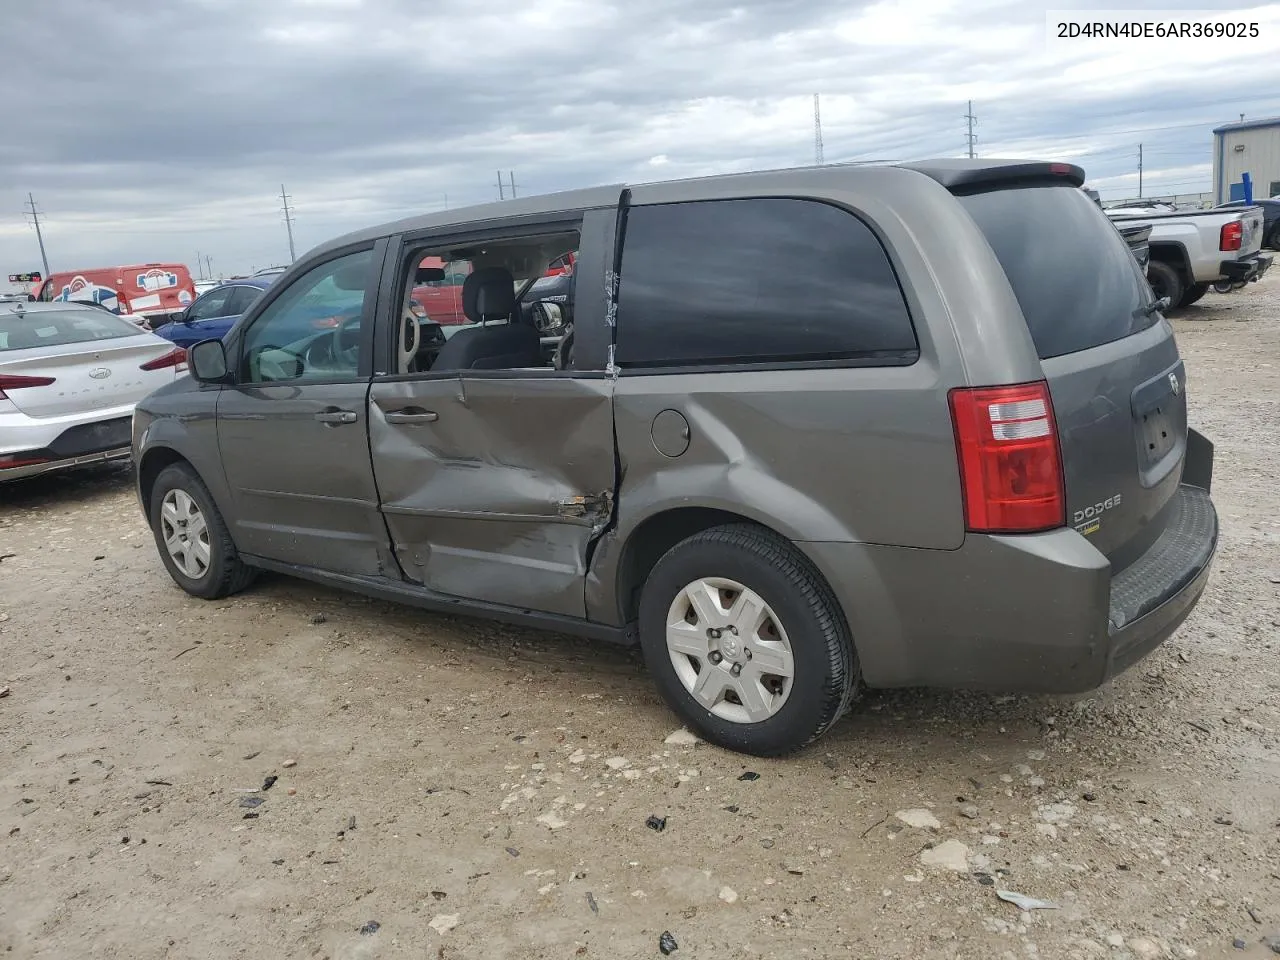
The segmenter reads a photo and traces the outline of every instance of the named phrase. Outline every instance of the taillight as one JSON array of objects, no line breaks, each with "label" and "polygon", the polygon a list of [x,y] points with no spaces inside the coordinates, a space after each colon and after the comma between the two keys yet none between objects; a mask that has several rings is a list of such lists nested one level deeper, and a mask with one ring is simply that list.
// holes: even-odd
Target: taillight
[{"label": "taillight", "polygon": [[1237,251],[1241,249],[1243,236],[1243,226],[1239,221],[1227,223],[1223,225],[1220,232],[1220,251]]},{"label": "taillight", "polygon": [[55,382],[55,378],[45,377],[0,374],[0,399],[7,399],[5,391],[9,390],[50,385]]},{"label": "taillight", "polygon": [[1042,381],[1014,386],[954,389],[949,397],[961,474],[967,530],[975,532],[1033,532],[1062,526],[1065,522],[1065,498],[1059,443],[1048,386]]},{"label": "taillight", "polygon": [[184,348],[178,347],[155,359],[141,365],[141,369],[151,371],[169,368],[178,368],[178,372],[185,370],[187,365],[187,353]]}]

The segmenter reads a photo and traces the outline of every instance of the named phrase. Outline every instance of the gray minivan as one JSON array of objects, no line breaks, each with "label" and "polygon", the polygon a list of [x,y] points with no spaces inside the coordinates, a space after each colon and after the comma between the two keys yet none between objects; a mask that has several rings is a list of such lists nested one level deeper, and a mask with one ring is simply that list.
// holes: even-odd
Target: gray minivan
[{"label": "gray minivan", "polygon": [[[1186,374],[1169,324],[1121,237],[1081,189],[1082,170],[1060,163],[947,160],[892,166],[807,168],[571,192],[439,213],[360,231],[315,249],[287,271],[223,339],[191,348],[191,376],[144,399],[133,420],[138,492],[169,575],[193,596],[218,598],[244,588],[261,568],[406,603],[640,645],[658,687],[675,712],[708,741],[758,755],[786,754],[824,734],[865,687],[932,686],[1027,692],[1085,692],[1132,664],[1173,633],[1206,585],[1219,527],[1209,493],[1214,448],[1187,425]],[[468,265],[462,303],[471,327],[427,347],[410,310],[410,291],[441,261]],[[577,251],[564,335],[543,337],[523,298],[553,260]],[[296,339],[298,315],[331,317],[324,328]]]}]

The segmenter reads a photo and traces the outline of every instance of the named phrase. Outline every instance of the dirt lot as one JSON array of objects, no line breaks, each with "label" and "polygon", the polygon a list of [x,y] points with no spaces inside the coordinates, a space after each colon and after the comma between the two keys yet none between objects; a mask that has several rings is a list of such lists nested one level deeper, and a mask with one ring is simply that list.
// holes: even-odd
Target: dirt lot
[{"label": "dirt lot", "polygon": [[[1276,650],[1280,600],[1280,276],[1237,295],[1210,295],[1176,322],[1190,377],[1193,423],[1217,442],[1215,496],[1225,531],[1214,578],[1196,613],[1167,645],[1113,685],[1084,699],[1000,698],[915,691],[874,694],[813,750],[783,761],[753,761],[703,745],[666,744],[676,726],[632,653],[548,635],[407,611],[272,576],[227,602],[189,600],[165,576],[134,500],[128,470],[114,469],[11,486],[0,494],[0,732],[0,955],[16,958],[658,957],[661,933],[672,933],[682,957],[1198,957],[1270,955],[1261,938],[1280,933],[1280,677]],[[996,897],[998,887],[1053,901],[1061,908],[1025,913]],[[922,861],[968,850],[963,874]],[[650,814],[668,818],[661,833],[645,825]]]}]

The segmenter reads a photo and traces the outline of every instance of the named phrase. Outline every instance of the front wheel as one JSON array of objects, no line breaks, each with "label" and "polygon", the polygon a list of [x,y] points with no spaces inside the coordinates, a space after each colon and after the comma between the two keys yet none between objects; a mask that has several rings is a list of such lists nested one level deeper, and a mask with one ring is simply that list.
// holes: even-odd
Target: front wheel
[{"label": "front wheel", "polygon": [[861,687],[857,658],[844,616],[825,581],[793,545],[767,530],[748,525],[728,525],[707,530],[678,543],[659,560],[643,588],[640,613],[640,641],[647,664],[663,697],[675,712],[710,743],[757,756],[776,756],[799,750],[825,733],[846,710]]},{"label": "front wheel", "polygon": [[206,599],[218,599],[242,590],[252,581],[256,571],[240,560],[225,523],[204,484],[191,468],[183,464],[174,464],[161,471],[153,487],[150,506],[151,525],[162,561],[174,581],[189,594]]}]

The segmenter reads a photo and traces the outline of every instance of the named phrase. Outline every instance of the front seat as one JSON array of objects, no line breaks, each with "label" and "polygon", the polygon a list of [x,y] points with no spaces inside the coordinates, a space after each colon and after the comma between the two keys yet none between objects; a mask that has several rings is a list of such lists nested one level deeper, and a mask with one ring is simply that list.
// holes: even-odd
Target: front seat
[{"label": "front seat", "polygon": [[487,326],[481,326],[461,331],[449,338],[432,365],[431,372],[472,369],[499,369],[543,366],[538,332],[531,326],[520,322],[512,274],[503,267],[488,267],[473,271],[465,280],[462,291],[463,311],[470,322],[484,324],[491,320],[506,319],[510,322]]}]

